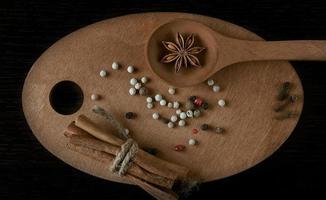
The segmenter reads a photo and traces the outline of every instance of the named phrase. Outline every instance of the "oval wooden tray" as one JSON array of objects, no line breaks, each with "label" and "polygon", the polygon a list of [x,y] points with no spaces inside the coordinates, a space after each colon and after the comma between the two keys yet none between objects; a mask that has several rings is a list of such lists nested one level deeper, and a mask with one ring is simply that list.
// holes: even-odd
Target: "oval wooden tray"
[{"label": "oval wooden tray", "polygon": [[[79,114],[84,114],[97,122],[109,131],[114,131],[106,121],[91,112],[91,108],[96,104],[110,111],[127,127],[131,130],[133,136],[142,147],[153,147],[159,149],[158,157],[189,167],[195,175],[205,181],[212,181],[238,173],[260,162],[277,150],[280,146],[289,136],[297,124],[299,117],[280,121],[273,119],[275,115],[272,109],[280,84],[286,81],[292,82],[294,86],[291,93],[301,95],[300,101],[291,106],[291,110],[301,113],[303,106],[303,89],[299,78],[292,66],[287,62],[280,61],[243,63],[230,66],[211,77],[221,85],[222,91],[215,94],[205,83],[189,88],[177,89],[177,94],[173,96],[168,94],[169,85],[162,81],[150,71],[144,56],[146,42],[153,30],[160,25],[177,18],[191,19],[202,23],[226,35],[241,39],[258,40],[263,40],[250,31],[230,23],[218,19],[197,15],[181,13],[145,13],[124,16],[102,21],[81,29],[63,38],[48,49],[34,64],[25,81],[22,97],[23,108],[28,123],[37,138],[51,153],[72,166],[95,176],[114,181],[125,182],[124,180],[110,173],[107,166],[66,149],[67,140],[63,135],[63,131],[69,123],[75,119]],[[187,126],[170,129],[163,123],[152,119],[152,113],[157,111],[166,116],[170,116],[175,111],[158,105],[152,110],[146,109],[146,99],[141,96],[129,96],[129,78],[147,76],[151,79],[147,86],[155,92],[163,94],[169,101],[176,100],[185,102],[188,96],[193,95],[200,96],[210,104],[210,108],[199,119],[187,121]],[[61,115],[52,108],[49,101],[49,96],[52,88],[59,82],[65,80],[70,80],[78,84],[84,93],[84,103],[76,113],[69,115]],[[195,135],[191,133],[191,128],[198,127],[203,123],[220,126],[226,128],[226,134],[216,134],[201,131]],[[188,146],[185,152],[174,152],[173,147],[177,144],[186,144],[190,138],[196,138],[200,143],[196,146]],[[137,112],[137,118],[133,120],[125,120],[123,114],[128,111]],[[228,106],[224,108],[216,107],[217,100],[221,98],[227,99]],[[128,74],[125,67],[130,64],[134,65],[138,71],[134,74]],[[111,66],[113,61],[118,61],[123,67],[117,71],[112,71]],[[110,72],[108,78],[101,78],[98,72],[102,69],[106,69]],[[101,94],[102,99],[96,102],[90,100],[91,93]]]}]

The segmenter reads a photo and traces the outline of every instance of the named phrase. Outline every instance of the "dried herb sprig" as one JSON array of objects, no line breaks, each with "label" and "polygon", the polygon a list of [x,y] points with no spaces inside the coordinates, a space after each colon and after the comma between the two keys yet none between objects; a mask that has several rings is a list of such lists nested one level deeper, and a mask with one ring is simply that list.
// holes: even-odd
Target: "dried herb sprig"
[{"label": "dried herb sprig", "polygon": [[277,100],[282,101],[286,99],[289,95],[289,94],[291,87],[291,83],[287,81],[288,82],[285,82],[282,84],[277,97]]}]

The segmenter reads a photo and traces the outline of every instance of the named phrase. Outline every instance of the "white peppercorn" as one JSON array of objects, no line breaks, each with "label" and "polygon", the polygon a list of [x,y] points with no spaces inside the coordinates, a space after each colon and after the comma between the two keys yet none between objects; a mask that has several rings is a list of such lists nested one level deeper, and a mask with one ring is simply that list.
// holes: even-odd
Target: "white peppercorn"
[{"label": "white peppercorn", "polygon": [[174,109],[178,109],[180,107],[180,103],[176,101],[174,102],[173,103],[173,107]]},{"label": "white peppercorn", "polygon": [[165,106],[167,103],[165,99],[162,99],[160,102],[161,107],[162,106]]},{"label": "white peppercorn", "polygon": [[191,138],[190,140],[189,138],[188,144],[192,146],[197,144],[197,141],[196,140]]},{"label": "white peppercorn", "polygon": [[209,86],[213,86],[214,84],[214,80],[211,79],[207,80],[208,87]]},{"label": "white peppercorn", "polygon": [[181,112],[179,117],[181,118],[179,119],[186,119],[187,116],[185,112]]},{"label": "white peppercorn", "polygon": [[175,93],[175,88],[169,88],[168,90],[169,94],[174,95]]},{"label": "white peppercorn", "polygon": [[117,62],[113,62],[112,65],[112,69],[114,70],[118,70],[119,68],[119,64]]},{"label": "white peppercorn", "polygon": [[180,120],[178,123],[178,125],[182,127],[185,126],[186,123],[185,120]]},{"label": "white peppercorn", "polygon": [[129,94],[133,96],[134,95],[135,95],[137,91],[136,90],[135,88],[130,88],[129,90]]},{"label": "white peppercorn", "polygon": [[193,113],[194,117],[199,117],[201,113],[200,110],[195,110]]},{"label": "white peppercorn", "polygon": [[136,78],[132,78],[131,80],[130,78],[130,84],[133,85],[134,85],[138,82]]},{"label": "white peppercorn", "polygon": [[167,124],[168,128],[173,128],[174,127],[174,123],[172,122],[170,122]]},{"label": "white peppercorn", "polygon": [[153,98],[151,97],[147,97],[146,100],[147,103],[152,103],[153,102]]},{"label": "white peppercorn", "polygon": [[155,100],[158,102],[162,100],[162,95],[158,94],[155,95]]},{"label": "white peppercorn", "polygon": [[139,94],[143,96],[146,96],[148,93],[148,89],[145,87],[141,87],[139,90]]},{"label": "white peppercorn", "polygon": [[192,110],[188,110],[186,113],[187,117],[192,118],[193,116],[193,111]]},{"label": "white peppercorn", "polygon": [[147,107],[148,109],[152,109],[153,107],[153,103],[147,103]]},{"label": "white peppercorn", "polygon": [[91,100],[95,101],[98,100],[99,100],[100,96],[96,94],[92,94],[91,96]]},{"label": "white peppercorn", "polygon": [[218,105],[221,107],[225,107],[226,103],[224,99],[221,99],[218,101]]},{"label": "white peppercorn", "polygon": [[101,70],[100,73],[101,78],[102,77],[106,77],[108,73],[107,72],[106,70]]},{"label": "white peppercorn", "polygon": [[175,122],[179,119],[178,118],[176,115],[172,115],[170,120],[172,121],[170,122]]},{"label": "white peppercorn", "polygon": [[141,82],[144,84],[148,82],[148,78],[145,76],[141,78]]},{"label": "white peppercorn", "polygon": [[134,87],[136,88],[134,89],[138,89],[137,90],[141,88],[142,86],[142,84],[140,83],[136,83]]},{"label": "white peppercorn", "polygon": [[218,85],[214,85],[213,88],[214,93],[215,92],[219,92],[220,90],[220,86]]},{"label": "white peppercorn", "polygon": [[134,67],[130,65],[130,66],[127,67],[128,74],[129,73],[133,73],[134,71]]},{"label": "white peppercorn", "polygon": [[159,113],[155,112],[155,114],[154,112],[152,116],[153,118],[154,119],[156,120],[159,119],[160,115],[159,117]]}]

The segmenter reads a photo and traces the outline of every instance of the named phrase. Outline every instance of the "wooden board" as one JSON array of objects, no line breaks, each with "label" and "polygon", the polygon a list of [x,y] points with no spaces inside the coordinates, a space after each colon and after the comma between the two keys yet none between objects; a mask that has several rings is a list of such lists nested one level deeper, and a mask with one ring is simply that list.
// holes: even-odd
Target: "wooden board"
[{"label": "wooden board", "polygon": [[[189,88],[177,89],[177,94],[173,96],[167,93],[169,86],[150,71],[144,56],[146,42],[153,30],[160,25],[176,18],[184,18],[196,20],[224,34],[235,38],[253,40],[262,40],[257,35],[236,25],[217,19],[203,16],[181,13],[144,13],[125,16],[102,21],[81,29],[63,38],[48,49],[34,64],[25,81],[22,97],[23,108],[28,123],[37,138],[51,153],[72,166],[92,175],[113,181],[124,182],[124,180],[110,173],[107,166],[66,149],[67,140],[62,133],[66,126],[80,114],[84,114],[97,122],[109,131],[115,131],[106,121],[91,112],[91,108],[95,105],[99,105],[113,113],[124,125],[130,129],[133,136],[142,147],[153,147],[159,150],[158,157],[189,167],[196,176],[204,181],[212,181],[238,173],[255,165],[271,155],[289,136],[297,124],[299,117],[280,121],[273,119],[275,115],[272,109],[280,84],[285,81],[291,81],[294,85],[292,93],[301,96],[300,101],[290,106],[291,110],[301,113],[303,106],[303,89],[299,78],[292,66],[287,62],[280,61],[243,63],[230,66],[217,73],[212,78],[223,87],[221,92],[215,94],[205,83]],[[167,117],[175,111],[158,105],[152,110],[147,109],[145,97],[141,96],[129,96],[128,91],[130,87],[129,80],[133,77],[139,78],[147,75],[151,81],[146,85],[155,93],[161,93],[170,101],[178,100],[184,103],[189,95],[194,95],[201,97],[209,103],[210,107],[200,118],[187,121],[187,126],[170,129],[163,123],[152,119],[152,112],[158,112]],[[50,105],[49,96],[52,88],[59,82],[65,80],[70,80],[78,84],[84,93],[84,102],[78,111],[70,115],[63,115],[56,112]],[[203,122],[215,126],[220,126],[226,128],[226,133],[218,134],[201,131],[197,135],[192,134],[191,129],[199,127]],[[174,152],[173,147],[177,144],[186,144],[190,138],[196,138],[199,142],[198,146],[188,146],[185,152]],[[124,120],[124,113],[129,111],[137,113],[137,118],[132,120]],[[118,62],[123,66],[119,71],[113,71],[110,66],[114,60]],[[137,68],[136,74],[128,74],[125,67],[130,64]],[[217,107],[217,100],[223,98],[229,104],[224,108]],[[108,78],[100,78],[99,73],[101,69],[106,69],[110,72]],[[91,93],[96,93],[102,96],[101,100],[95,102],[90,99]]]}]

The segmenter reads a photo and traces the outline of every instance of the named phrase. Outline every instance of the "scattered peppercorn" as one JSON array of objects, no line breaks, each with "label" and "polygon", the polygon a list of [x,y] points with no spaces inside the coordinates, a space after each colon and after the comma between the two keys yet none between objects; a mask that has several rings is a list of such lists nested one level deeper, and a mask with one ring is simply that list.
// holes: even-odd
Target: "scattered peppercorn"
[{"label": "scattered peppercorn", "polygon": [[139,90],[139,94],[143,96],[149,95],[147,94],[149,93],[147,88],[145,87],[141,87]]},{"label": "scattered peppercorn", "polygon": [[198,143],[197,140],[196,140],[192,138],[193,139],[189,139],[188,144],[192,146],[196,145]]},{"label": "scattered peppercorn", "polygon": [[223,133],[224,131],[224,129],[220,127],[216,127],[215,130],[216,133]]},{"label": "scattered peppercorn", "polygon": [[197,134],[198,133],[198,129],[194,128],[193,127],[192,132],[193,134]]},{"label": "scattered peppercorn", "polygon": [[197,97],[195,96],[190,96],[188,99],[189,101],[194,102]]},{"label": "scattered peppercorn", "polygon": [[194,100],[194,104],[199,107],[203,104],[203,100],[199,98],[197,98]]},{"label": "scattered peppercorn", "polygon": [[208,109],[208,105],[209,106],[207,102],[204,102],[201,106],[204,110]]},{"label": "scattered peppercorn", "polygon": [[201,130],[208,130],[209,126],[208,124],[203,124],[200,126]]},{"label": "scattered peppercorn", "polygon": [[127,119],[131,119],[135,117],[135,114],[132,112],[129,112],[125,113],[125,118]]},{"label": "scattered peppercorn", "polygon": [[174,148],[175,151],[181,151],[185,150],[185,146],[183,145],[176,145]]}]

